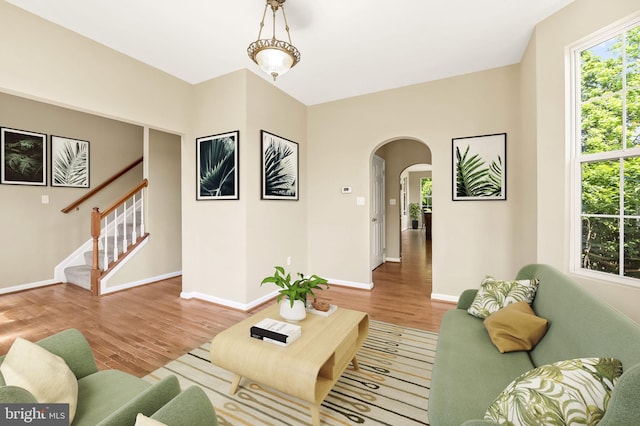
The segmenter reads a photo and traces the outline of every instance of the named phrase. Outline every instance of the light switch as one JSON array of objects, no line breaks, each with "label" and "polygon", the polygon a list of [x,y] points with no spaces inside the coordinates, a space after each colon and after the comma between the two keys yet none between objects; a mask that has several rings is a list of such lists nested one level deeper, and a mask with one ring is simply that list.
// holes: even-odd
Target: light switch
[{"label": "light switch", "polygon": [[389,205],[393,206],[396,205],[396,199],[389,199]]},{"label": "light switch", "polygon": [[42,204],[49,204],[49,196],[47,195],[42,195],[41,200]]},{"label": "light switch", "polygon": [[359,196],[360,197],[356,197],[356,204],[359,206],[364,206],[365,204],[365,197]]}]

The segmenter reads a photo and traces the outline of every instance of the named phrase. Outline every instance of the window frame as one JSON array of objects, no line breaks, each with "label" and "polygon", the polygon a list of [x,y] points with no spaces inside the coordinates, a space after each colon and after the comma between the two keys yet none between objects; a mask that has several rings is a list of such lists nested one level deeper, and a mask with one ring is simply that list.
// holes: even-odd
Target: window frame
[{"label": "window frame", "polygon": [[[606,160],[622,162],[625,158],[636,157],[640,158],[640,147],[626,148],[626,137],[627,127],[623,121],[623,147],[619,150],[586,154],[582,154],[582,136],[581,59],[580,55],[582,51],[587,50],[624,33],[640,25],[640,14],[636,14],[623,20],[585,38],[566,48],[565,52],[568,65],[567,69],[568,125],[567,137],[570,157],[569,178],[570,230],[569,271],[574,274],[589,278],[640,288],[640,278],[636,278],[624,276],[624,269],[621,264],[617,274],[582,268],[582,220],[585,216],[582,212],[582,164]],[[623,262],[624,250],[620,250],[620,244],[624,244],[624,219],[630,217],[639,217],[640,215],[626,215],[624,209],[624,197],[620,197],[620,205],[617,215],[586,215],[596,217],[614,217],[623,223],[619,230],[620,242],[618,247],[619,261]],[[624,84],[620,93],[624,94],[622,111],[626,111],[626,103],[628,87]],[[624,174],[620,172],[620,185],[624,184]],[[623,71],[623,82],[627,77]]]}]

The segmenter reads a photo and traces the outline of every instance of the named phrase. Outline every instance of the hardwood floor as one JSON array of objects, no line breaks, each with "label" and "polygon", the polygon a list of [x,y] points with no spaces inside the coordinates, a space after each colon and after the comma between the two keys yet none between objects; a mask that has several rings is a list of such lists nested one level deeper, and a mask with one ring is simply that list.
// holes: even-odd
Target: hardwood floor
[{"label": "hardwood floor", "polygon": [[[0,296],[0,354],[6,353],[17,336],[34,341],[70,327],[79,329],[87,338],[94,352],[99,369],[115,368],[141,377],[208,340],[223,330],[263,308],[259,306],[250,312],[243,312],[199,300],[180,299],[181,279],[177,277],[125,291],[94,298],[89,292],[74,285],[60,284]],[[322,298],[344,307],[368,312],[373,319],[437,332],[442,314],[455,306],[450,303],[431,301],[431,241],[425,241],[423,230],[403,231],[403,263],[385,263],[374,271],[373,278],[375,288],[371,291],[353,289],[335,285],[322,292]]]}]

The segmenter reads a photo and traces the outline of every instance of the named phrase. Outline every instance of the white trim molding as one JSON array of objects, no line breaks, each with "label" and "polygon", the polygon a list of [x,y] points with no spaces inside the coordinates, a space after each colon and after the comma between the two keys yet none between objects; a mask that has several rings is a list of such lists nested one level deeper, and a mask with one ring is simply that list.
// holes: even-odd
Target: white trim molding
[{"label": "white trim molding", "polygon": [[431,299],[434,300],[450,302],[458,303],[459,297],[457,296],[445,295],[447,294],[432,293],[431,295]]},{"label": "white trim molding", "polygon": [[243,303],[221,298],[198,292],[181,292],[180,297],[184,299],[198,299],[240,310],[246,312],[278,296],[278,292],[277,290],[273,292],[248,303]]},{"label": "white trim molding", "polygon": [[327,279],[329,283],[330,286],[333,285],[343,286],[348,287],[360,289],[370,290],[374,288],[374,286],[373,282],[369,283],[363,283],[346,281],[334,279]]},{"label": "white trim molding", "polygon": [[36,282],[23,284],[5,288],[0,288],[0,294],[6,294],[21,291],[42,287],[50,285],[62,283],[60,280],[52,279],[48,279],[50,280],[45,280]]}]

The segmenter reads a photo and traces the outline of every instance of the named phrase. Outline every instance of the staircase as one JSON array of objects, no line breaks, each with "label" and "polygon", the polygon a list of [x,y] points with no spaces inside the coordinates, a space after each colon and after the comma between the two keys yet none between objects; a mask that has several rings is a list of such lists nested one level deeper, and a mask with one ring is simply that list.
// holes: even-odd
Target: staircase
[{"label": "staircase", "polygon": [[146,178],[142,182],[102,212],[97,208],[93,208],[91,215],[91,239],[79,248],[56,268],[58,274],[64,276],[66,282],[91,290],[93,295],[99,295],[101,291],[101,280],[106,279],[117,270],[118,266],[145,243],[148,235],[145,231],[144,215],[144,191],[149,184]]},{"label": "staircase", "polygon": [[[116,259],[113,252],[114,242],[122,250],[121,255],[126,256],[126,253],[132,244],[128,244],[134,236],[134,223],[139,225],[142,219],[140,210],[135,211],[135,216],[130,215],[125,226],[123,222],[118,225],[117,237],[114,237],[114,231],[110,236],[106,229],[101,229],[101,235],[107,236],[104,244],[102,243],[103,239],[100,239],[100,248],[98,251],[98,269],[105,272],[105,260],[107,267],[112,266]],[[70,266],[64,269],[64,273],[66,278],[66,282],[72,284],[91,290],[91,274],[93,259],[93,250],[87,250],[82,253],[83,264],[79,265]],[[105,251],[103,246],[111,248],[105,258]],[[133,219],[135,217],[135,223]]]}]

